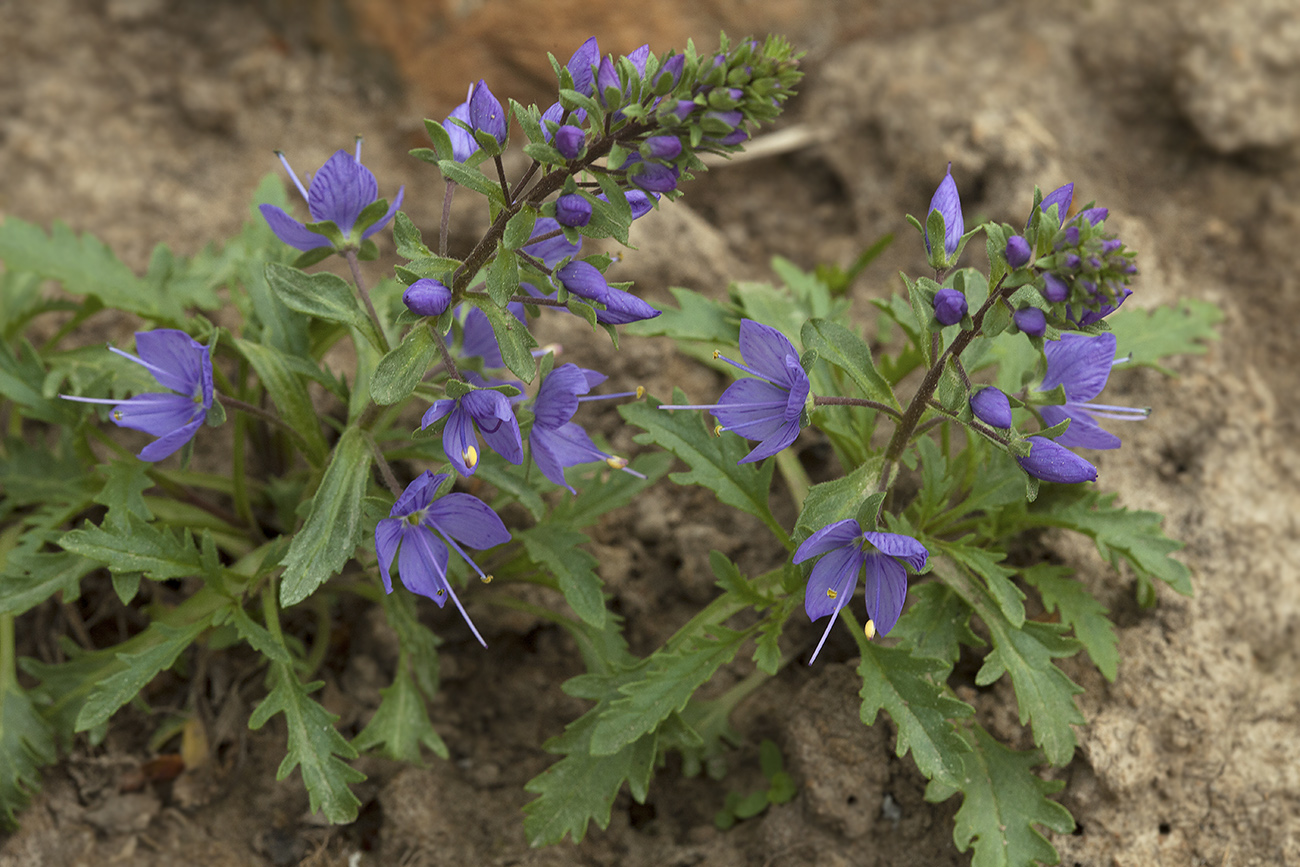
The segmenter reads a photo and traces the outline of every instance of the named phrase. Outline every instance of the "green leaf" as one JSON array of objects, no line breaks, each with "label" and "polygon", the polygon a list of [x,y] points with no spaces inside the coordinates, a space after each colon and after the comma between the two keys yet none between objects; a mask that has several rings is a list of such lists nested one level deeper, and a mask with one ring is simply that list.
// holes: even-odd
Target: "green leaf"
[{"label": "green leaf", "polygon": [[890,385],[875,368],[870,349],[864,340],[851,330],[833,321],[820,319],[814,319],[805,323],[801,330],[801,340],[806,350],[816,351],[819,357],[843,370],[863,392],[863,396],[898,409],[899,405]]},{"label": "green leaf", "polygon": [[355,821],[360,801],[347,785],[365,780],[365,775],[348,766],[342,759],[354,759],[358,753],[340,734],[334,726],[338,718],[308,696],[324,684],[320,681],[305,685],[299,682],[290,664],[272,663],[269,676],[273,690],[250,716],[249,729],[258,730],[275,714],[284,713],[287,729],[287,753],[277,772],[276,780],[284,779],[298,766],[309,795],[309,805],[312,812],[322,811],[326,819],[334,825]]},{"label": "green leaf", "polygon": [[633,502],[634,498],[665,474],[673,462],[673,456],[664,452],[654,452],[637,456],[628,466],[644,475],[644,479],[619,471],[607,472],[601,466],[583,484],[577,495],[563,499],[551,512],[551,522],[567,524],[576,529],[595,524],[604,514]]},{"label": "green leaf", "polygon": [[592,569],[599,561],[581,546],[590,541],[588,537],[574,530],[548,523],[515,533],[515,538],[521,540],[531,558],[554,575],[566,600],[574,611],[584,621],[597,629],[603,628],[606,614],[602,581]]},{"label": "green leaf", "polygon": [[502,243],[505,249],[511,251],[516,250],[526,245],[533,231],[537,216],[537,212],[530,208],[525,207],[509,219],[503,234]]},{"label": "green leaf", "polygon": [[79,597],[80,579],[100,566],[97,562],[67,551],[47,552],[39,550],[48,541],[58,540],[59,532],[37,533],[31,532],[19,547],[9,552],[0,565],[0,615],[24,613],[57,593],[62,593],[63,602],[73,601]]},{"label": "green leaf", "polygon": [[530,351],[539,345],[525,325],[507,310],[490,299],[471,297],[466,300],[484,312],[491,326],[501,352],[503,360],[509,370],[525,382],[531,383],[536,376],[537,364]]},{"label": "green leaf", "polygon": [[796,534],[807,536],[833,523],[855,517],[861,505],[876,491],[883,463],[883,457],[875,457],[844,476],[811,487],[795,526]]},{"label": "green leaf", "polygon": [[1173,306],[1162,306],[1148,311],[1126,307],[1110,315],[1106,320],[1117,341],[1117,355],[1132,355],[1132,363],[1152,367],[1169,375],[1174,373],[1160,364],[1162,360],[1177,354],[1205,354],[1208,342],[1220,338],[1214,326],[1223,319],[1223,313],[1214,304],[1194,299],[1185,299]]},{"label": "green leaf", "polygon": [[765,778],[772,781],[778,773],[782,772],[784,767],[783,758],[779,747],[769,739],[764,739],[760,744],[760,767]]},{"label": "green leaf", "polygon": [[681,711],[699,686],[708,681],[719,668],[732,660],[748,633],[714,626],[710,629],[716,637],[697,635],[686,640],[685,646],[672,650],[663,647],[632,672],[632,678],[618,688],[624,697],[614,700],[602,714],[591,736],[590,751],[595,756],[612,755],[653,730],[672,713]]},{"label": "green leaf", "polygon": [[[690,471],[669,474],[673,481],[681,485],[696,484],[711,490],[720,501],[760,518],[784,542],[789,538],[772,514],[768,503],[774,461],[745,464],[738,463],[751,449],[743,439],[731,434],[715,437],[705,428],[694,411],[666,411],[658,409],[659,401],[649,397],[646,402],[619,406],[619,412],[628,422],[648,431],[634,438],[640,444],[656,444],[666,449],[688,464]],[[688,401],[680,389],[674,389],[674,402],[684,404]]]},{"label": "green leaf", "polygon": [[446,179],[466,187],[486,196],[498,206],[504,208],[506,203],[504,194],[499,183],[490,179],[478,170],[449,159],[442,159],[437,162],[438,168]]},{"label": "green leaf", "polygon": [[1000,565],[1006,554],[959,543],[939,543],[938,551],[962,564],[983,579],[989,591],[1012,628],[1020,629],[1026,620],[1023,603],[1024,595],[1010,580],[1015,572]]},{"label": "green leaf", "polygon": [[280,413],[282,420],[301,435],[306,445],[306,457],[313,466],[320,467],[328,453],[328,447],[322,434],[319,417],[302,378],[296,371],[292,360],[273,347],[236,338],[234,342],[241,354],[248,360]]},{"label": "green leaf", "polygon": [[371,383],[371,396],[377,404],[386,406],[394,404],[409,397],[439,355],[436,339],[427,325],[421,324],[412,328],[397,347],[383,357],[377,367]]},{"label": "green leaf", "polygon": [[361,522],[361,503],[370,475],[372,452],[365,433],[358,428],[348,427],[339,439],[330,463],[312,501],[306,521],[294,537],[283,563],[284,569],[280,591],[280,603],[286,607],[306,599],[323,583],[339,571],[352,555],[360,540]]},{"label": "green leaf", "polygon": [[1068,568],[1046,564],[1036,564],[1022,572],[1023,579],[1038,590],[1046,610],[1059,612],[1061,622],[1073,628],[1076,637],[1081,641],[1093,662],[1107,680],[1113,682],[1117,675],[1119,661],[1118,638],[1113,625],[1106,615],[1107,609],[1077,580],[1072,578]]},{"label": "green leaf", "polygon": [[129,529],[129,516],[133,515],[146,522],[151,521],[154,517],[145,502],[143,492],[155,485],[148,475],[149,464],[135,459],[116,459],[107,466],[107,481],[94,501],[108,508],[103,524],[117,531]]},{"label": "green leaf", "polygon": [[341,278],[327,271],[309,275],[298,269],[272,262],[267,264],[265,273],[268,285],[279,300],[288,308],[315,318],[343,324],[357,329],[377,348],[382,346],[375,325],[361,309],[348,284]]},{"label": "green leaf", "polygon": [[127,513],[126,522],[116,529],[86,523],[82,528],[65,533],[58,543],[66,550],[103,564],[114,572],[140,572],[157,581],[205,574],[206,570],[198,548],[189,532],[178,534],[170,528],[147,522],[133,513]]},{"label": "green leaf", "polygon": [[289,664],[293,658],[283,644],[275,638],[267,628],[253,621],[240,603],[233,600],[224,613],[228,614],[238,634],[255,650],[274,662]]},{"label": "green leaf", "polygon": [[[1059,833],[1068,833],[1074,829],[1074,822],[1066,808],[1044,797],[1064,787],[1063,781],[1043,781],[1030,769],[1041,760],[1036,752],[1018,752],[1004,747],[976,725],[970,751],[963,755],[962,805],[955,818],[953,838],[959,851],[964,852],[974,843],[973,867],[1030,867],[1037,862],[1057,864],[1059,854],[1034,826],[1041,825]],[[940,802],[959,789],[934,780],[928,787],[925,796],[930,802]]]},{"label": "green leaf", "polygon": [[392,684],[380,690],[381,704],[371,720],[352,742],[352,746],[360,753],[380,746],[383,756],[423,767],[422,745],[444,760],[449,754],[446,745],[431,724],[423,697],[412,678],[404,653]]},{"label": "green leaf", "polygon": [[1126,560],[1142,580],[1160,579],[1181,595],[1192,596],[1193,591],[1188,568],[1170,555],[1184,547],[1183,543],[1168,538],[1163,531],[1164,517],[1158,513],[1113,507],[1117,494],[1104,494],[1077,486],[1055,485],[1047,488],[1042,496],[1030,507],[1028,519],[1035,526],[1055,526],[1075,530],[1093,538],[1100,555],[1117,568],[1121,559]]},{"label": "green leaf", "polygon": [[677,309],[664,304],[660,316],[630,324],[624,327],[625,333],[637,336],[669,336],[679,340],[696,341],[717,345],[736,346],[738,338],[739,316],[729,307],[692,290],[679,287],[670,287],[670,291],[678,303]]},{"label": "green leaf", "polygon": [[498,307],[505,308],[512,296],[518,293],[519,285],[519,272],[518,257],[514,251],[499,247],[494,259],[488,267],[486,281],[488,294]]},{"label": "green leaf", "polygon": [[901,759],[910,749],[917,766],[927,778],[942,780],[954,785],[962,778],[962,755],[969,748],[950,720],[971,716],[974,708],[947,693],[943,682],[950,667],[940,660],[917,656],[906,650],[883,647],[862,639],[859,643],[863,655],[857,671],[862,678],[860,718],[865,725],[873,725],[880,709],[886,710],[898,728],[896,755]]},{"label": "green leaf", "polygon": [[0,826],[9,832],[17,829],[16,812],[26,806],[32,794],[39,789],[41,778],[40,769],[55,762],[58,758],[52,727],[42,717],[27,694],[15,684],[7,683],[0,691]]},{"label": "green leaf", "polygon": [[[951,588],[940,582],[928,582],[909,587],[908,594],[913,600],[890,634],[903,640],[900,646],[910,650],[914,656],[929,657],[944,660],[949,672],[960,656],[960,646],[981,647],[986,643],[971,631],[969,623],[973,610]],[[946,679],[946,674],[935,681]]]},{"label": "green leaf", "polygon": [[85,731],[103,724],[122,706],[132,699],[156,676],[173,665],[181,652],[190,646],[209,626],[213,617],[209,615],[185,627],[174,627],[162,622],[155,622],[144,632],[146,647],[141,651],[117,653],[117,659],[126,667],[97,683],[77,716],[75,731]]},{"label": "green leaf", "polygon": [[29,418],[54,424],[69,423],[78,417],[79,413],[69,402],[45,396],[42,390],[46,375],[45,366],[32,346],[24,339],[19,344],[19,354],[15,356],[6,342],[0,342],[0,397],[6,398],[21,407],[24,415]]},{"label": "green leaf", "polygon": [[562,758],[525,785],[526,791],[540,796],[524,806],[524,829],[530,844],[535,847],[559,843],[567,834],[576,844],[583,839],[589,822],[594,821],[602,829],[608,827],[611,807],[624,781],[628,781],[634,790],[646,791],[657,752],[657,734],[649,733],[611,755],[603,756],[592,755],[589,748],[597,709],[593,709],[566,727],[564,734],[548,741],[544,746],[549,752],[565,754]]}]

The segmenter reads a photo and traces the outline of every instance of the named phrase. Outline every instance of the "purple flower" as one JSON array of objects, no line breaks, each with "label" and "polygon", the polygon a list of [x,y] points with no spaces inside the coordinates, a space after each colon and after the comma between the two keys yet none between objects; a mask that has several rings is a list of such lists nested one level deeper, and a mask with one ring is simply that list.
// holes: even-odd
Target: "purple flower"
[{"label": "purple flower", "polygon": [[1046,331],[1046,317],[1042,310],[1034,307],[1025,307],[1014,312],[1012,318],[1017,328],[1022,332],[1031,337],[1041,337]]},{"label": "purple flower", "polygon": [[938,322],[945,327],[959,323],[968,311],[968,302],[961,292],[952,288],[944,288],[936,292],[933,303],[935,316]]},{"label": "purple flower", "polygon": [[739,343],[744,364],[739,364],[715,352],[715,357],[755,377],[741,379],[729,386],[715,405],[662,405],[659,409],[699,409],[711,411],[719,423],[717,433],[728,429],[760,444],[737,463],[755,462],[776,454],[792,444],[798,436],[810,387],[808,376],[801,366],[798,354],[788,339],[776,329],[748,319],[741,319]]},{"label": "purple flower", "polygon": [[673,160],[682,153],[682,144],[679,138],[672,135],[660,135],[647,138],[641,146],[641,154],[647,158],[667,160]]},{"label": "purple flower", "polygon": [[[485,313],[477,307],[471,307],[462,324],[462,341],[459,355],[464,358],[481,357],[485,370],[505,367],[494,332]],[[506,307],[522,324],[525,320],[524,304],[517,302],[510,302]],[[450,343],[450,333],[445,339]],[[473,371],[466,371],[467,375]]]},{"label": "purple flower", "polygon": [[458,120],[468,125],[472,125],[470,116],[469,99],[473,94],[474,88],[472,84],[468,90],[466,100],[451,111],[447,119],[443,121],[442,126],[447,133],[452,145],[452,159],[457,162],[466,162],[480,147],[470,131],[452,121]]},{"label": "purple flower", "polygon": [[[792,561],[797,564],[824,554],[810,573],[805,596],[805,611],[813,622],[827,615],[836,615],[852,598],[859,573],[865,571],[865,597],[869,621],[880,634],[888,634],[900,617],[906,596],[907,574],[904,564],[919,572],[924,567],[928,557],[928,550],[913,538],[899,534],[863,531],[856,520],[850,519],[831,524],[816,532],[801,544]],[[837,618],[832,616],[809,662],[814,662]]]},{"label": "purple flower", "polygon": [[578,158],[581,154],[585,146],[585,131],[579,127],[571,125],[564,125],[557,129],[554,136],[554,145],[561,155],[570,160]]},{"label": "purple flower", "polygon": [[443,434],[443,448],[448,460],[462,476],[472,475],[479,461],[475,428],[481,433],[487,445],[512,464],[522,464],[522,443],[519,427],[508,399],[499,392],[487,390],[475,390],[456,398],[445,398],[434,402],[422,417],[421,428],[427,428],[443,418],[447,419]]},{"label": "purple flower", "polygon": [[[1046,214],[1054,205],[1057,209],[1057,222],[1063,224],[1066,220],[1071,205],[1074,186],[1072,182],[1059,187],[1044,197],[1040,204],[1040,210]],[[1033,216],[1031,212],[1030,222]]]},{"label": "purple flower", "polygon": [[[356,221],[363,210],[377,199],[377,182],[374,176],[359,160],[361,142],[358,138],[355,156],[339,149],[311,179],[309,188],[305,189],[281,152],[277,155],[307,203],[313,222],[333,221],[349,245],[358,244],[384,227],[399,209],[404,195],[404,187],[400,188],[395,200],[382,218],[364,228],[359,238],[352,238]],[[305,225],[289,216],[283,209],[267,204],[258,207],[273,232],[282,242],[303,251],[332,245],[326,236],[308,230]]]},{"label": "purple flower", "polygon": [[1041,291],[1043,298],[1051,303],[1057,303],[1065,301],[1069,295],[1069,285],[1064,279],[1055,274],[1049,272],[1043,274],[1044,285]]},{"label": "purple flower", "polygon": [[486,643],[466,613],[447,578],[450,545],[486,581],[490,580],[460,546],[484,550],[510,541],[511,536],[500,519],[486,504],[468,493],[450,493],[435,500],[436,492],[449,475],[426,471],[411,483],[397,500],[388,517],[378,521],[375,532],[375,545],[385,592],[392,593],[391,569],[394,558],[398,560],[399,578],[409,591],[430,598],[441,608],[449,595],[477,640],[486,648]]},{"label": "purple flower", "polygon": [[477,131],[487,133],[495,138],[499,144],[504,145],[508,135],[506,115],[500,103],[491,92],[482,78],[471,90],[469,100],[470,125]]},{"label": "purple flower", "polygon": [[1093,302],[1097,306],[1093,309],[1083,308],[1077,318],[1072,305],[1068,306],[1066,312],[1067,318],[1081,327],[1091,325],[1101,320],[1118,308],[1128,296],[1132,294],[1132,289],[1125,285],[1120,285],[1112,280],[1110,284],[1116,300],[1112,303],[1100,292],[1095,283],[1091,283],[1083,288],[1087,289],[1090,285]]},{"label": "purple flower", "polygon": [[1023,236],[1013,235],[1008,238],[1005,248],[1004,255],[1011,268],[1018,269],[1029,263],[1032,253],[1028,242]]},{"label": "purple flower", "polygon": [[928,234],[928,215],[936,211],[944,218],[944,249],[949,259],[956,254],[961,238],[964,233],[964,224],[959,196],[956,184],[951,174],[951,162],[947,172],[933,195],[927,213],[925,240],[927,253],[931,253],[931,240]]},{"label": "purple flower", "polygon": [[748,133],[742,128],[743,114],[738,110],[729,110],[725,111],[706,111],[702,118],[702,125],[709,126],[711,121],[718,122],[725,127],[726,131],[714,136],[706,136],[705,141],[722,146],[731,146],[740,144],[749,138]]},{"label": "purple flower", "polygon": [[679,82],[684,69],[685,55],[681,54],[676,54],[664,60],[653,80],[653,88],[656,93],[665,94],[673,89]]},{"label": "purple flower", "polygon": [[[577,254],[581,248],[581,242],[571,244],[561,233],[542,241],[533,241],[521,248],[522,252],[541,261],[549,268],[553,268],[563,259]],[[552,234],[560,230],[559,223],[553,218],[539,217],[535,222],[530,239]]]},{"label": "purple flower", "polygon": [[560,225],[576,228],[586,226],[590,221],[593,210],[591,203],[582,196],[575,193],[560,195],[556,202],[556,220]]},{"label": "purple flower", "polygon": [[451,290],[440,282],[429,278],[424,278],[416,281],[407,288],[403,295],[403,302],[411,311],[421,316],[438,316],[445,312],[451,301]]},{"label": "purple flower", "polygon": [[1016,458],[1017,462],[1027,473],[1041,480],[1063,483],[1075,483],[1097,480],[1097,471],[1095,466],[1054,441],[1040,436],[1032,436],[1027,439],[1031,446],[1030,456]]},{"label": "purple flower", "polygon": [[1109,333],[1093,336],[1065,333],[1060,340],[1046,342],[1044,348],[1047,364],[1046,374],[1038,390],[1049,391],[1064,385],[1066,403],[1062,405],[1044,405],[1039,409],[1047,426],[1053,426],[1069,418],[1070,424],[1066,431],[1055,439],[1059,445],[1072,448],[1114,449],[1122,445],[1119,438],[1102,429],[1094,417],[1127,420],[1141,420],[1149,417],[1150,409],[1089,403],[1105,388],[1111,368],[1115,364],[1116,337]]},{"label": "purple flower", "polygon": [[605,381],[604,374],[567,363],[554,369],[542,382],[534,402],[535,419],[529,438],[530,451],[537,466],[548,480],[576,494],[565,478],[564,469],[578,464],[601,461],[612,467],[642,478],[642,474],[627,468],[627,460],[610,454],[597,448],[583,428],[571,421],[580,403],[585,400],[632,396],[639,396],[639,392],[627,392],[590,398],[577,396],[587,394],[591,388]]},{"label": "purple flower", "polygon": [[566,65],[573,79],[574,85],[574,90],[584,95],[591,96],[593,92],[594,68],[600,61],[600,53],[596,37],[593,36],[587,39],[573,54]]},{"label": "purple flower", "polygon": [[555,272],[555,278],[571,293],[587,300],[605,304],[605,309],[596,311],[597,321],[602,324],[619,325],[657,317],[662,313],[630,293],[609,286],[601,272],[590,263],[580,260],[574,260]]},{"label": "purple flower", "polygon": [[138,357],[112,347],[110,351],[129,359],[149,370],[158,383],[176,393],[151,393],[139,395],[124,401],[59,395],[67,400],[114,405],[109,417],[115,424],[144,432],[158,438],[140,451],[138,457],[149,462],[165,459],[190,441],[205,420],[214,398],[212,363],[208,349],[181,331],[172,328],[135,333]]},{"label": "purple flower", "polygon": [[600,60],[595,72],[595,97],[602,105],[607,104],[608,92],[610,88],[621,91],[621,83],[615,65],[609,56],[605,56]]},{"label": "purple flower", "polygon": [[650,193],[665,193],[676,189],[680,174],[678,167],[643,160],[640,154],[631,154],[620,168],[627,172],[628,181],[635,186]]},{"label": "purple flower", "polygon": [[650,52],[649,44],[644,44],[626,56],[636,70],[639,77],[644,77]]},{"label": "purple flower", "polygon": [[1012,423],[1012,414],[1009,400],[1005,393],[994,387],[985,387],[976,392],[970,399],[969,404],[973,414],[980,420],[994,428],[1009,429]]}]

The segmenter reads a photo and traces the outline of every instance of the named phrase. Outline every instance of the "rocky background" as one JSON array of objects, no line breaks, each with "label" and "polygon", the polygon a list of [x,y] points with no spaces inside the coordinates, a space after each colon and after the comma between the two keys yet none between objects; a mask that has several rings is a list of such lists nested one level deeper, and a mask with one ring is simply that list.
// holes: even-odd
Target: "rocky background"
[{"label": "rocky background", "polygon": [[[1076,182],[1076,199],[1110,207],[1110,226],[1143,255],[1134,307],[1198,297],[1223,306],[1222,339],[1205,356],[1177,359],[1174,379],[1146,370],[1115,376],[1107,397],[1156,409],[1150,421],[1123,429],[1124,448],[1098,455],[1101,482],[1129,506],[1163,512],[1198,587],[1193,600],[1163,592],[1154,611],[1134,606],[1131,582],[1067,534],[1042,536],[1037,554],[1073,564],[1119,624],[1123,665],[1113,685],[1081,661],[1067,671],[1084,687],[1082,749],[1060,776],[1078,831],[1052,839],[1067,866],[1300,864],[1300,589],[1297,325],[1300,315],[1300,14],[1293,0],[1099,0],[1070,7],[1019,0],[678,0],[630,5],[583,0],[209,0],[0,0],[0,215],[95,233],[138,270],[158,242],[190,255],[249,220],[249,194],[283,148],[302,173],[360,134],[383,196],[406,184],[406,209],[419,225],[435,226],[442,181],[405,152],[423,144],[422,117],[442,118],[480,76],[502,97],[541,101],[551,80],[545,51],[563,58],[592,33],[607,51],[713,44],[720,27],[735,36],[778,30],[807,50],[805,88],[782,125],[801,131],[800,148],[720,168],[691,183],[685,200],[645,219],[619,272],[654,300],[673,284],[722,293],[729,278],[766,276],[769,256],[844,264],[886,232],[899,238],[853,287],[855,305],[897,289],[897,270],[920,268],[923,255],[901,216],[921,212],[950,160],[968,218],[1021,219],[1033,188]],[[745,737],[725,783],[683,778],[673,763],[657,776],[645,806],[620,796],[610,825],[577,844],[530,851],[521,830],[522,785],[551,761],[539,746],[584,709],[557,688],[579,665],[563,634],[512,615],[485,613],[489,654],[453,632],[443,654],[444,687],[432,714],[454,757],[417,770],[362,759],[364,813],[355,825],[332,830],[312,821],[297,777],[274,783],[283,733],[243,727],[261,680],[235,662],[209,733],[215,770],[163,784],[127,784],[160,761],[125,710],[100,748],[79,750],[47,775],[45,789],[0,851],[0,865],[123,864],[314,864],[934,865],[970,863],[951,843],[953,804],[927,805],[912,761],[894,759],[889,725],[861,728],[848,641],[829,644],[816,668],[794,666],[743,705],[732,721]],[[597,532],[602,574],[631,625],[634,648],[644,653],[709,597],[708,548],[760,562],[773,553],[749,546],[750,527],[724,515],[716,526],[699,519],[719,512],[707,496],[664,483]],[[344,623],[323,699],[352,731],[372,714],[394,656],[382,624],[364,616]],[[675,383],[698,395],[716,393],[722,381],[677,359],[663,342],[628,340],[621,355],[573,330],[560,334],[572,359],[663,394]],[[801,793],[794,801],[722,833],[711,822],[728,790],[758,787],[757,744],[766,736],[780,744]],[[1009,685],[968,691],[986,726],[1013,742],[1018,733]],[[38,643],[62,627],[57,610],[21,620],[19,638]],[[453,242],[468,243],[482,218],[467,207],[456,209]],[[624,453],[636,448],[612,417],[605,431]]]}]

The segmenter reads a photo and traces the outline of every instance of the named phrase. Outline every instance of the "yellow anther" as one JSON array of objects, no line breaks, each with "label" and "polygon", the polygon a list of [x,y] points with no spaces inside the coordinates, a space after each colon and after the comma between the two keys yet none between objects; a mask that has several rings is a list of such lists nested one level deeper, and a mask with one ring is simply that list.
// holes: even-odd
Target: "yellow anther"
[{"label": "yellow anther", "polygon": [[471,469],[475,468],[478,462],[478,454],[477,449],[473,446],[468,446],[463,453],[463,458],[467,468]]},{"label": "yellow anther", "polygon": [[636,398],[638,399],[642,398],[645,394],[646,389],[642,386],[637,386],[636,391]]},{"label": "yellow anther", "polygon": [[490,584],[492,581],[494,576],[489,574],[487,575],[483,575],[481,580],[485,584]]},{"label": "yellow anther", "polygon": [[124,416],[123,413],[119,410],[113,410],[112,414],[114,421],[121,422]]},{"label": "yellow anther", "polygon": [[436,593],[437,598],[438,597],[442,597],[445,593],[444,589],[439,589]]},{"label": "yellow anther", "polygon": [[874,638],[876,634],[876,628],[874,622],[868,618],[864,627],[864,632],[867,639],[869,640]]},{"label": "yellow anther", "polygon": [[721,433],[726,429],[720,424],[719,424],[714,427],[713,432],[714,437],[720,437]]},{"label": "yellow anther", "polygon": [[617,456],[611,456],[604,461],[611,468],[620,470],[624,468],[628,465],[628,459]]},{"label": "yellow anther", "polygon": [[712,354],[714,359],[715,360],[721,359],[720,358],[720,351],[716,350],[714,350]]},{"label": "yellow anther", "polygon": [[833,599],[837,598],[838,594],[836,590],[832,588],[828,588],[826,592],[828,598]]}]

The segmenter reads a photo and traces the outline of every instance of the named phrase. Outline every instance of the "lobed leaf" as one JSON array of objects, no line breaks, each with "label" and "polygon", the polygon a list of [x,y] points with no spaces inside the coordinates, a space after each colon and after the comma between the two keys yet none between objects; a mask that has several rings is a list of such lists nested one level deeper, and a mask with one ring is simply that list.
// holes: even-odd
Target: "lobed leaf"
[{"label": "lobed leaf", "polygon": [[585,622],[597,629],[603,629],[606,612],[602,581],[592,568],[599,562],[581,546],[591,540],[585,535],[573,529],[548,523],[515,533],[515,538],[522,542],[533,561],[549,570],[555,577],[566,600],[577,615]]}]

